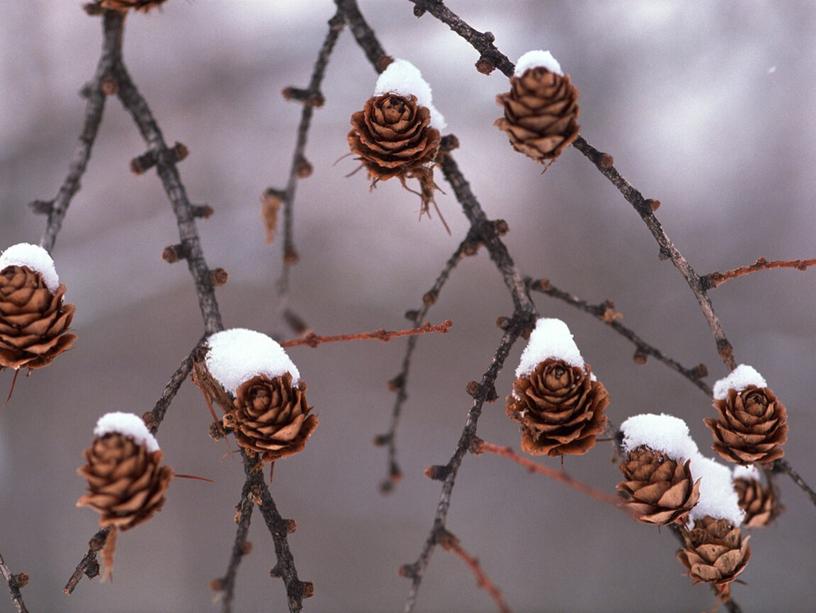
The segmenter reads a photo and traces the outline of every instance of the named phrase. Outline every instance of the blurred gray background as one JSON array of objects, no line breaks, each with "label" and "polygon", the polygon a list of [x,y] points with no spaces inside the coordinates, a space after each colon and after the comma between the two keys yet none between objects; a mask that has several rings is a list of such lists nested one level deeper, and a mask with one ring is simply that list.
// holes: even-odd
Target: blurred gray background
[{"label": "blurred gray background", "polygon": [[[208,413],[194,386],[185,383],[158,436],[173,469],[210,477],[217,483],[174,481],[163,513],[119,539],[114,583],[83,582],[71,598],[61,589],[96,527],[96,514],[73,506],[84,485],[74,473],[98,416],[110,410],[144,411],[152,406],[168,377],[202,332],[198,308],[186,266],[162,263],[161,248],[178,240],[174,219],[155,174],[133,177],[127,165],[145,146],[118,102],[111,99],[82,190],[74,200],[53,254],[76,309],[77,347],[29,379],[20,379],[12,402],[0,409],[0,550],[14,569],[26,569],[33,578],[24,595],[33,611],[108,612],[218,611],[206,583],[224,572],[234,534],[232,518],[242,483],[240,462],[207,437]],[[659,215],[673,240],[702,273],[768,258],[814,257],[816,134],[816,5],[810,2],[526,1],[449,0],[478,29],[494,31],[498,47],[514,58],[530,48],[550,48],[581,89],[581,130],[648,196],[662,200]],[[431,313],[434,321],[451,317],[456,325],[448,335],[420,339],[398,445],[405,478],[386,498],[376,488],[385,471],[384,450],[371,445],[372,436],[386,428],[393,397],[384,383],[398,372],[404,341],[292,349],[322,423],[305,452],[278,464],[272,490],[283,514],[299,522],[290,542],[301,576],[317,585],[306,611],[361,612],[400,611],[409,584],[395,570],[415,558],[431,524],[440,486],[421,475],[423,467],[448,460],[470,404],[464,385],[486,369],[499,338],[494,319],[511,311],[509,297],[485,254],[463,261]],[[329,0],[169,0],[161,12],[129,17],[124,50],[129,67],[171,141],[182,140],[192,153],[180,168],[192,200],[213,204],[217,214],[199,225],[208,261],[229,271],[230,282],[217,292],[227,325],[274,329],[280,246],[265,244],[258,200],[263,188],[285,184],[300,108],[278,94],[285,85],[305,85],[334,6]],[[390,54],[414,61],[434,87],[434,100],[463,144],[456,157],[489,215],[509,221],[508,244],[520,267],[595,302],[611,297],[634,330],[686,364],[707,363],[714,379],[725,374],[693,297],[627,202],[578,152],[570,148],[542,178],[539,166],[512,151],[505,136],[491,126],[507,79],[475,72],[476,52],[430,16],[416,20],[408,2],[363,0],[360,4]],[[707,587],[691,585],[674,556],[676,541],[584,496],[499,458],[467,456],[454,493],[449,526],[480,559],[515,611],[703,611],[715,603]],[[349,117],[371,93],[376,77],[346,31],[331,62],[307,151],[316,171],[298,187],[295,230],[302,261],[293,271],[292,305],[322,334],[407,325],[402,312],[415,307],[467,227],[451,194],[437,198],[454,233],[448,237],[436,219],[417,222],[418,199],[390,181],[371,193],[362,174],[344,178],[356,165],[344,156]],[[45,223],[24,206],[33,199],[52,198],[65,174],[84,110],[76,91],[92,76],[100,48],[100,22],[83,14],[78,1],[0,2],[0,247],[38,239]],[[789,406],[791,427],[786,457],[815,482],[813,393],[816,272],[778,271],[738,280],[712,293],[739,360],[755,365]],[[701,448],[710,444],[702,423],[710,404],[695,387],[658,363],[633,364],[633,346],[588,316],[540,295],[539,310],[568,321],[586,358],[610,390],[615,422],[637,412],[663,410],[687,419]],[[779,478],[787,511],[777,524],[752,536],[753,559],[734,592],[747,611],[807,611],[815,605],[814,509],[788,479]],[[491,612],[492,603],[460,561],[437,550],[420,593],[418,612]],[[267,576],[275,560],[271,540],[256,514],[250,537],[255,547],[240,569],[236,607],[247,612],[285,610],[282,583]],[[573,475],[611,491],[619,476],[607,443],[564,464]],[[479,431],[486,439],[518,447],[518,432],[498,403],[486,407]],[[498,382],[500,394],[508,393],[520,344]],[[3,395],[12,380],[0,373]],[[4,593],[0,611],[12,610]]]}]

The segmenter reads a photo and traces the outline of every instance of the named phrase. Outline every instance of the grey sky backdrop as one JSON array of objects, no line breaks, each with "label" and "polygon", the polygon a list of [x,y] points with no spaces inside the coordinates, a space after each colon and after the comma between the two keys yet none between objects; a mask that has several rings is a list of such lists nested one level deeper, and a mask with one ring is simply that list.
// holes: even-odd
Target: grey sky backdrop
[{"label": "grey sky backdrop", "polygon": [[[0,411],[0,550],[14,568],[27,570],[33,579],[24,594],[32,610],[77,612],[216,611],[206,584],[225,570],[234,531],[232,516],[242,483],[240,462],[207,438],[208,413],[196,389],[186,383],[157,437],[173,469],[214,478],[216,484],[174,481],[162,514],[120,537],[113,585],[85,582],[67,599],[61,589],[96,527],[96,515],[73,506],[84,485],[74,473],[98,416],[110,410],[144,411],[152,406],[167,378],[201,333],[200,317],[187,267],[162,263],[160,250],[178,239],[174,218],[155,175],[131,176],[127,163],[145,147],[128,117],[112,99],[88,170],[54,250],[58,270],[76,307],[77,347],[46,369],[19,381],[12,402]],[[768,258],[814,257],[816,136],[816,5],[810,2],[522,1],[450,0],[450,5],[478,28],[494,31],[498,46],[513,58],[532,48],[550,48],[581,89],[581,129],[647,195],[663,201],[659,214],[673,240],[702,273]],[[500,335],[493,322],[512,308],[499,276],[484,255],[463,261],[432,311],[432,320],[454,319],[451,334],[420,340],[398,444],[405,478],[388,498],[376,490],[385,469],[384,452],[370,443],[386,427],[393,398],[384,383],[397,372],[404,342],[293,349],[321,423],[305,452],[278,465],[272,490],[284,516],[297,518],[299,530],[289,538],[301,576],[317,585],[306,611],[362,612],[400,611],[408,586],[395,569],[415,558],[431,524],[440,486],[422,476],[424,466],[448,460],[470,404],[464,385],[487,367]],[[227,325],[273,329],[279,249],[265,244],[257,197],[265,187],[285,183],[300,107],[279,97],[284,85],[305,85],[334,6],[327,0],[169,0],[163,12],[129,17],[124,50],[129,67],[170,141],[181,140],[192,152],[180,168],[192,200],[213,204],[217,214],[199,225],[208,261],[229,271],[230,283],[217,292]],[[486,77],[474,71],[475,51],[429,16],[416,20],[407,1],[363,0],[360,4],[390,54],[414,61],[434,87],[434,101],[463,145],[456,157],[489,214],[509,221],[508,245],[524,273],[545,277],[593,302],[611,297],[635,330],[686,364],[707,363],[714,379],[725,374],[693,297],[628,204],[577,151],[570,149],[544,176],[491,125],[498,113],[493,97],[508,86],[501,73]],[[481,560],[515,611],[701,611],[714,605],[710,591],[684,578],[673,539],[560,485],[494,457],[466,457],[454,494],[449,526]],[[356,164],[344,156],[349,117],[371,93],[376,75],[344,32],[325,82],[326,105],[316,113],[308,154],[316,170],[298,189],[296,233],[302,260],[293,273],[293,304],[322,334],[405,325],[403,311],[415,307],[467,227],[450,193],[437,199],[454,233],[450,238],[436,220],[416,222],[417,200],[391,181],[370,194],[363,173],[344,179]],[[72,0],[0,2],[0,247],[38,239],[45,222],[24,207],[32,199],[53,197],[66,171],[84,109],[76,91],[93,73],[100,45],[100,25]],[[780,271],[742,278],[712,295],[740,360],[757,366],[790,409],[788,457],[812,483],[815,479],[813,381],[815,272]],[[701,448],[710,443],[701,418],[710,414],[709,402],[695,387],[658,363],[635,366],[631,345],[588,316],[540,296],[540,311],[567,320],[586,358],[611,392],[610,416],[617,422],[636,412],[663,410],[687,419]],[[813,610],[816,512],[784,477],[779,481],[787,511],[777,524],[752,536],[753,558],[735,592],[747,612]],[[489,612],[493,606],[461,562],[438,550],[419,595],[418,612]],[[256,517],[250,536],[255,546],[239,571],[237,610],[283,611],[282,583],[267,576],[275,561],[270,537]],[[609,448],[601,444],[590,455],[565,462],[570,473],[611,491],[618,477]],[[517,447],[519,434],[498,403],[486,407],[480,431],[485,438]],[[508,392],[520,345],[497,383],[501,396]],[[1,373],[0,388],[8,389],[11,373]],[[0,611],[12,610],[3,594]]]}]

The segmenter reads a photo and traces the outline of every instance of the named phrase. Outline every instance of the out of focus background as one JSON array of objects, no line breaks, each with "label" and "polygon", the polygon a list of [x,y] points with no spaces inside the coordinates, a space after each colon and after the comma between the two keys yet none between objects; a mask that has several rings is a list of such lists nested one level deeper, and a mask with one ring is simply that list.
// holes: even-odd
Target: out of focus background
[{"label": "out of focus background", "polygon": [[[136,178],[127,165],[145,146],[117,100],[111,99],[89,168],[53,253],[76,310],[77,348],[18,384],[12,401],[0,408],[0,550],[12,567],[32,575],[24,596],[33,612],[215,612],[209,580],[224,574],[234,534],[233,511],[243,482],[239,460],[207,437],[208,412],[198,392],[187,382],[158,434],[170,467],[214,479],[214,484],[177,480],[160,515],[120,537],[113,584],[83,581],[71,598],[61,590],[96,528],[96,514],[73,506],[84,486],[75,472],[98,417],[109,410],[145,411],[157,399],[167,378],[202,333],[199,310],[186,266],[164,264],[160,251],[178,240],[174,217],[154,172]],[[663,202],[659,214],[673,240],[702,274],[768,258],[814,257],[816,137],[816,6],[811,2],[611,0],[605,2],[449,0],[449,5],[478,29],[493,31],[498,47],[514,59],[529,49],[550,48],[581,90],[581,132],[646,194]],[[494,319],[511,311],[509,297],[486,255],[462,262],[432,311],[432,320],[454,319],[449,335],[420,338],[398,443],[404,478],[388,497],[377,490],[386,470],[385,451],[372,445],[372,436],[386,429],[393,398],[385,383],[398,372],[404,341],[291,349],[322,423],[304,452],[277,465],[272,491],[282,512],[299,523],[290,541],[301,577],[316,583],[306,611],[363,613],[400,610],[409,584],[396,573],[400,564],[414,560],[431,525],[440,486],[421,475],[426,465],[448,461],[471,403],[464,386],[486,369],[499,338]],[[227,326],[276,329],[276,280],[280,267],[279,245],[266,245],[258,199],[264,187],[285,185],[300,107],[279,96],[283,86],[305,86],[334,5],[328,0],[169,0],[162,11],[128,17],[125,45],[127,64],[170,141],[183,141],[192,152],[179,168],[193,201],[210,203],[217,213],[199,225],[208,262],[228,269],[231,279],[218,293]],[[610,297],[639,334],[686,364],[707,363],[713,380],[725,374],[693,297],[629,205],[577,150],[569,149],[547,173],[512,149],[492,123],[499,113],[493,98],[509,86],[503,74],[479,75],[474,50],[430,16],[415,19],[410,2],[362,0],[361,6],[389,54],[414,61],[434,88],[434,101],[462,143],[456,157],[489,215],[509,221],[508,246],[525,274],[545,277],[595,303]],[[449,526],[477,556],[515,611],[702,611],[715,605],[711,592],[684,577],[672,535],[634,523],[626,515],[499,458],[468,456],[454,491]],[[357,164],[344,156],[350,116],[372,92],[376,76],[346,31],[329,66],[307,151],[315,173],[298,187],[295,228],[301,262],[293,270],[292,304],[320,334],[405,326],[404,310],[416,307],[467,227],[450,192],[437,198],[454,234],[448,237],[437,219],[417,221],[418,199],[390,181],[370,193],[364,174],[345,177]],[[86,16],[77,0],[0,2],[0,249],[21,241],[37,242],[45,223],[24,206],[31,200],[53,198],[66,172],[84,111],[78,90],[93,74],[100,47],[100,20]],[[712,292],[739,361],[754,364],[789,407],[791,429],[785,455],[811,483],[816,480],[813,400],[816,273],[786,270],[756,274]],[[665,411],[686,418],[701,448],[710,446],[701,418],[711,414],[710,402],[687,381],[655,361],[636,366],[631,345],[591,317],[539,295],[540,312],[567,320],[586,358],[611,392],[610,416],[617,422],[640,411]],[[747,611],[811,611],[815,598],[814,507],[787,478],[778,478],[787,511],[775,524],[752,535],[753,558],[734,594]],[[416,608],[423,612],[491,612],[493,605],[461,562],[440,549],[434,554]],[[255,547],[239,569],[237,611],[284,611],[283,584],[267,574],[275,562],[271,539],[256,514],[250,537]],[[611,492],[619,478],[608,443],[564,464],[571,474]],[[518,446],[518,431],[499,402],[486,407],[479,431],[488,440]],[[500,396],[509,391],[520,344],[498,382]],[[0,373],[2,396],[11,384],[11,372]],[[0,611],[12,610],[2,594]]]}]

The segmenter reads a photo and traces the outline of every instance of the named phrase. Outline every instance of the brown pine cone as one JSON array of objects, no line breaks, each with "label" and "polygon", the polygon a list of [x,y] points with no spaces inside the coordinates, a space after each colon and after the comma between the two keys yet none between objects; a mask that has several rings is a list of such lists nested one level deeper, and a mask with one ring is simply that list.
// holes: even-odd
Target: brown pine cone
[{"label": "brown pine cone", "polygon": [[683,522],[699,499],[700,480],[694,481],[690,469],[690,461],[679,462],[647,447],[641,446],[629,452],[620,467],[626,480],[618,484],[617,489],[627,500],[626,507],[634,513],[639,521],[659,525]]},{"label": "brown pine cone", "polygon": [[103,9],[114,10],[122,12],[126,12],[131,9],[138,11],[145,12],[149,11],[163,4],[167,0],[98,0],[97,4]]},{"label": "brown pine cone", "polygon": [[715,401],[713,405],[720,415],[717,419],[707,418],[703,421],[711,431],[714,439],[713,447],[724,460],[740,464],[769,463],[785,455],[782,447],[787,439],[787,412],[785,407],[776,397],[770,388],[750,385],[740,391],[729,389],[725,398]]},{"label": "brown pine cone", "polygon": [[512,395],[507,397],[506,414],[521,424],[521,445],[523,450],[532,455],[582,455],[595,445],[596,436],[604,431],[607,419],[604,411],[609,403],[607,390],[600,382],[592,380],[589,364],[583,368],[571,365],[560,359],[547,359],[540,363],[528,375],[517,377],[514,382]]},{"label": "brown pine cone", "polygon": [[429,108],[419,105],[415,96],[404,96],[393,93],[388,93],[367,99],[363,111],[355,112],[351,118],[352,128],[347,137],[351,151],[367,170],[373,186],[379,181],[397,177],[406,188],[405,180],[409,178],[417,178],[420,183],[423,206],[422,212],[426,212],[433,199],[434,185],[430,165],[435,160],[441,140],[440,132],[430,125],[431,113]]},{"label": "brown pine cone", "polygon": [[18,369],[22,367],[34,369],[46,366],[59,354],[72,348],[77,336],[67,330],[75,312],[75,305],[63,303],[66,287],[61,283],[53,294],[48,288],[41,273],[34,271],[26,266],[11,265],[0,271],[0,368]]},{"label": "brown pine cone", "polygon": [[240,385],[236,391],[233,410],[222,417],[225,431],[233,433],[239,446],[247,450],[260,454],[264,461],[273,461],[300,452],[318,424],[317,416],[310,414],[312,408],[307,404],[305,383],[300,382],[297,387],[292,388],[292,374],[288,373],[271,379],[264,375],[257,376]]},{"label": "brown pine cone", "polygon": [[714,584],[723,595],[727,595],[730,588],[729,584],[744,570],[751,556],[748,537],[743,538],[739,528],[726,519],[718,519],[707,516],[695,521],[693,528],[682,532],[684,547],[678,551],[678,558],[689,571],[689,575],[694,583],[705,582]]},{"label": "brown pine cone", "polygon": [[514,149],[541,163],[557,158],[577,137],[579,132],[578,117],[578,89],[572,84],[568,75],[562,76],[540,66],[526,70],[521,76],[514,76],[510,79],[511,89],[508,93],[497,95],[497,103],[504,108],[504,116],[496,120],[495,125],[508,134],[510,142]]},{"label": "brown pine cone", "polygon": [[77,471],[88,480],[88,492],[77,501],[77,507],[89,506],[100,514],[100,526],[128,530],[148,519],[161,509],[173,472],[168,466],[162,466],[162,450],[150,451],[146,445],[135,441],[132,437],[115,432],[96,438],[90,448],[85,451],[86,464]]},{"label": "brown pine cone", "polygon": [[757,479],[749,478],[736,478],[733,483],[735,489],[739,497],[739,507],[745,511],[744,523],[748,528],[764,527],[771,523],[781,513],[782,508],[773,487],[769,484],[764,484]]}]

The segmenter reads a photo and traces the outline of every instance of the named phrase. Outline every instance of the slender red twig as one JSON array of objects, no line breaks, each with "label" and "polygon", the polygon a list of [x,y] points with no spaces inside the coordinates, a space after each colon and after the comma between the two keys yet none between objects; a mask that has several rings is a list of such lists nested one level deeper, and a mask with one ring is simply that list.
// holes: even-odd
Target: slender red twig
[{"label": "slender red twig", "polygon": [[477,438],[471,446],[471,451],[477,454],[488,453],[509,459],[523,467],[532,473],[540,474],[564,483],[570,487],[599,501],[622,508],[621,501],[618,497],[592,487],[572,477],[563,470],[559,470],[534,462],[517,454],[512,448],[485,441]]},{"label": "slender red twig", "polygon": [[489,578],[482,567],[479,560],[462,547],[460,541],[454,534],[443,528],[437,537],[438,543],[443,549],[452,553],[461,559],[469,568],[475,577],[477,585],[488,593],[495,603],[498,610],[502,613],[510,613],[511,610],[505,601],[501,592],[497,586]]},{"label": "slender red twig", "polygon": [[757,272],[764,270],[788,268],[793,268],[801,271],[805,271],[810,267],[816,265],[816,258],[811,259],[779,260],[769,261],[765,258],[760,257],[753,264],[741,266],[724,272],[714,272],[704,276],[700,281],[709,288],[715,288],[731,280]]},{"label": "slender red twig", "polygon": [[328,336],[319,336],[313,332],[309,333],[302,337],[281,342],[281,346],[286,348],[305,345],[315,347],[325,343],[362,340],[375,340],[388,341],[396,337],[413,336],[431,333],[446,333],[454,323],[450,320],[446,320],[439,324],[433,324],[427,323],[419,327],[397,330],[388,330],[382,329],[357,333]]}]

